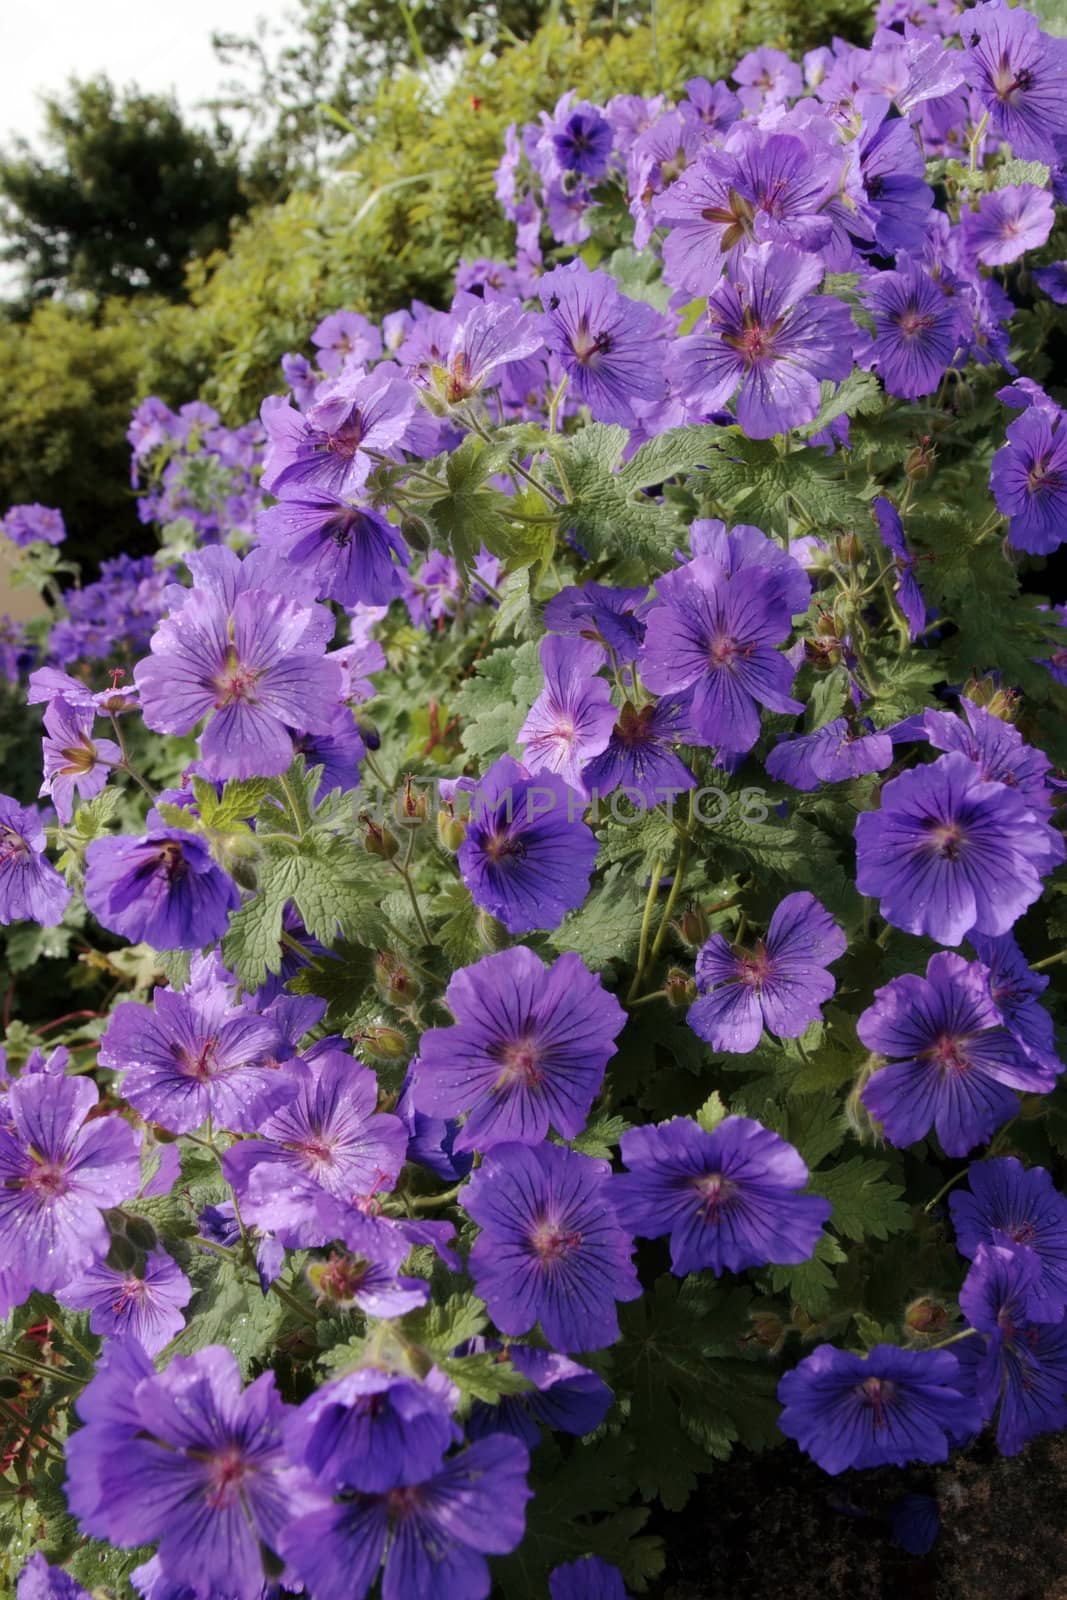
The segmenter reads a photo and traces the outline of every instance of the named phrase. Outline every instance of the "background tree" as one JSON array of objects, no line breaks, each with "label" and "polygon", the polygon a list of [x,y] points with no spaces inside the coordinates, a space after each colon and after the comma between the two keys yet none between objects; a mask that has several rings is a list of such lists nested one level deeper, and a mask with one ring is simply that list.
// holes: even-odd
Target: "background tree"
[{"label": "background tree", "polygon": [[80,290],[101,296],[147,292],[171,299],[183,298],[185,263],[226,244],[231,220],[249,208],[230,134],[219,125],[210,132],[186,124],[173,98],[117,90],[105,76],[85,81],[72,80],[65,96],[46,98],[42,154],[23,139],[0,157],[0,259],[20,264],[26,302]]}]

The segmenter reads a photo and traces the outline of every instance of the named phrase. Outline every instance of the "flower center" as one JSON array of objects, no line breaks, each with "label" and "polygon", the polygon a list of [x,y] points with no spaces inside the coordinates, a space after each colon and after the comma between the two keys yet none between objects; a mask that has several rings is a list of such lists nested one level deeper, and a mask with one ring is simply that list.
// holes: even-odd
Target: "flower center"
[{"label": "flower center", "polygon": [[556,1262],[573,1252],[581,1243],[581,1233],[565,1227],[562,1223],[544,1219],[535,1226],[529,1235],[530,1243],[535,1253],[545,1265]]},{"label": "flower center", "polygon": [[50,1161],[34,1155],[34,1168],[21,1182],[21,1187],[44,1200],[59,1198],[68,1192],[69,1185],[64,1162]]},{"label": "flower center", "polygon": [[1033,463],[1027,475],[1027,489],[1032,496],[1047,492],[1055,494],[1062,490],[1064,486],[1063,474],[1050,470],[1047,459],[1039,458]]},{"label": "flower center", "polygon": [[484,848],[487,859],[494,865],[514,860],[522,860],[526,853],[526,847],[523,841],[512,837],[503,829],[495,829],[485,834]]},{"label": "flower center", "polygon": [[966,1052],[966,1041],[943,1033],[925,1053],[927,1059],[938,1066],[944,1074],[962,1075],[970,1070],[972,1064]]},{"label": "flower center", "polygon": [[712,205],[702,210],[701,215],[703,220],[723,227],[724,231],[721,242],[721,250],[728,252],[752,234],[753,206],[734,190],[730,188],[726,204],[719,206]]},{"label": "flower center", "polygon": [[595,367],[600,364],[597,358],[610,352],[613,347],[613,338],[608,332],[593,333],[586,318],[581,316],[570,341],[572,350],[577,361],[584,366]]},{"label": "flower center", "polygon": [[929,825],[928,846],[945,860],[954,861],[959,858],[965,839],[964,831],[956,821],[940,823],[934,822]]},{"label": "flower center", "polygon": [[717,668],[731,665],[733,660],[739,653],[739,647],[737,642],[733,637],[725,635],[717,635],[711,641],[708,647],[708,661],[710,666]]},{"label": "flower center", "polygon": [[7,827],[0,827],[0,866],[29,856],[29,846],[23,837]]},{"label": "flower center", "polygon": [[335,1142],[320,1132],[309,1136],[305,1141],[284,1145],[285,1149],[301,1156],[306,1164],[311,1167],[330,1166],[335,1165],[336,1155]]},{"label": "flower center", "polygon": [[722,1212],[729,1204],[736,1191],[736,1185],[720,1172],[713,1172],[701,1176],[693,1182],[693,1188],[699,1197],[701,1207],[707,1221],[714,1222],[718,1220]]},{"label": "flower center", "polygon": [[749,367],[774,358],[774,338],[780,326],[780,322],[766,328],[758,322],[750,309],[745,309],[741,331],[737,333],[723,335],[723,342],[738,352],[744,359]]},{"label": "flower center", "polygon": [[206,1039],[199,1041],[197,1050],[180,1049],[176,1052],[179,1068],[183,1075],[201,1082],[209,1081],[220,1072],[220,1067],[217,1056],[217,1037],[210,1036]]},{"label": "flower center", "polygon": [[217,709],[237,701],[254,701],[254,688],[261,674],[258,670],[247,666],[238,660],[235,649],[231,644],[225,666],[213,680],[216,696],[215,704]]},{"label": "flower center", "polygon": [[212,1455],[209,1466],[209,1486],[207,1498],[212,1509],[220,1509],[230,1506],[239,1497],[241,1485],[249,1469],[237,1446],[231,1445]]},{"label": "flower center", "polygon": [[905,338],[913,339],[928,332],[935,326],[935,317],[928,313],[922,313],[914,306],[896,315],[895,320],[900,331]]},{"label": "flower center", "polygon": [[364,436],[364,420],[359,409],[354,409],[336,431],[326,435],[325,448],[332,453],[346,459],[352,459],[358,451]]},{"label": "flower center", "polygon": [[503,1088],[517,1082],[529,1087],[539,1085],[544,1079],[541,1048],[534,1037],[527,1035],[512,1042],[498,1046],[494,1053],[501,1064],[502,1070],[494,1088]]},{"label": "flower center", "polygon": [[147,1286],[143,1280],[134,1276],[126,1276],[112,1305],[112,1311],[117,1315],[122,1315],[131,1307],[139,1305],[147,1296]]},{"label": "flower center", "polygon": [[64,761],[62,772],[63,776],[72,776],[83,775],[91,772],[96,761],[96,750],[88,741],[75,746],[62,748],[60,753]]},{"label": "flower center", "polygon": [[857,1391],[864,1405],[870,1409],[874,1426],[880,1428],[888,1425],[888,1408],[895,1397],[896,1385],[890,1380],[870,1376],[858,1386]]},{"label": "flower center", "polygon": [[761,940],[753,952],[739,954],[737,968],[738,981],[759,991],[772,974],[773,968],[772,958]]}]

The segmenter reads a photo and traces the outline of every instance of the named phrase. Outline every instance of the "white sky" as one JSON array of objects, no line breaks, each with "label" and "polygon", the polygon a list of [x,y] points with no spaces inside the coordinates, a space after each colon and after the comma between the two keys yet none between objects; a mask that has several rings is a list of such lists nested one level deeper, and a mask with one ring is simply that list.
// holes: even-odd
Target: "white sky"
[{"label": "white sky", "polygon": [[148,91],[175,91],[185,111],[218,91],[229,74],[213,54],[210,41],[212,31],[251,34],[257,17],[266,16],[274,25],[284,20],[289,0],[0,0],[0,144],[15,134],[33,138],[43,121],[38,98],[41,90],[62,89],[70,76],[89,77],[105,71],[119,87],[134,85]]}]

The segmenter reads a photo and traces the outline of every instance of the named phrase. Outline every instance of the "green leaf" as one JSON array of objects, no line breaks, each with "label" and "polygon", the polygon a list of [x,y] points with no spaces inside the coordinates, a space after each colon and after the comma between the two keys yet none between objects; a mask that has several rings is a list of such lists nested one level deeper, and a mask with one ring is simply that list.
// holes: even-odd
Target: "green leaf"
[{"label": "green leaf", "polygon": [[484,1302],[472,1293],[458,1293],[441,1302],[430,1302],[425,1306],[409,1313],[402,1320],[404,1337],[425,1350],[437,1360],[447,1359],[458,1345],[481,1334],[489,1324]]},{"label": "green leaf", "polygon": [[610,1115],[596,1119],[578,1135],[570,1141],[571,1147],[582,1154],[602,1159],[611,1159],[622,1136],[631,1125],[624,1116]]},{"label": "green leaf", "polygon": [[911,1226],[911,1209],[901,1198],[903,1187],[886,1179],[887,1162],[858,1156],[811,1174],[810,1191],[821,1195],[830,1201],[833,1207],[831,1222],[836,1231],[853,1242],[869,1238],[884,1240],[892,1233],[903,1231]]},{"label": "green leaf", "polygon": [[617,483],[627,491],[634,491],[659,485],[675,475],[706,466],[709,460],[714,460],[723,438],[723,429],[709,425],[695,425],[668,430],[655,436],[640,447],[617,475]]},{"label": "green leaf", "polygon": [[825,1234],[820,1237],[811,1259],[798,1265],[771,1267],[769,1275],[774,1292],[787,1294],[791,1302],[799,1306],[814,1320],[821,1319],[831,1308],[837,1288],[837,1281],[833,1268],[846,1261],[846,1255],[835,1240]]},{"label": "green leaf", "polygon": [[670,564],[673,550],[684,538],[685,527],[677,511],[638,491],[633,493],[624,477],[613,470],[627,435],[624,429],[594,423],[566,441],[567,451],[559,457],[572,496],[565,509],[564,526],[569,525],[577,542],[593,556],[634,556],[661,570]]},{"label": "green leaf", "polygon": [[712,1132],[727,1115],[727,1109],[718,1090],[714,1090],[696,1113],[696,1120],[701,1128],[708,1132]]},{"label": "green leaf", "polygon": [[578,910],[569,914],[550,938],[557,951],[575,951],[592,971],[599,971],[613,960],[627,961],[636,955],[644,896],[631,874],[627,874],[620,863],[609,868],[601,881]]}]

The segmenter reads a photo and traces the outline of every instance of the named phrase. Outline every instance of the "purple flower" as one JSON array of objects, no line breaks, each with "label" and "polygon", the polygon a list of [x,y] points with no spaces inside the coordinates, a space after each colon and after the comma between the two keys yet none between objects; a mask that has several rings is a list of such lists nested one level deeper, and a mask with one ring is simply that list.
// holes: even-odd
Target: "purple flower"
[{"label": "purple flower", "polygon": [[1051,1016],[1036,999],[1049,985],[1049,977],[1032,970],[1011,933],[993,938],[972,933],[969,940],[979,958],[988,969],[991,998],[1001,1013],[1005,1023],[1025,1054],[1051,1075],[1058,1075],[1064,1068],[1056,1052],[1055,1037]]},{"label": "purple flower", "polygon": [[799,1037],[821,1014],[821,1005],[835,993],[835,981],[825,969],[847,949],[847,937],[817,900],[807,891],[788,895],[775,910],[764,939],[751,952],[730,946],[721,934],[713,934],[701,950],[696,961],[696,980],[701,996],[690,1008],[686,1018],[691,1028],[716,1049],[744,1054],[756,1048],[764,1027],[780,1037]]},{"label": "purple flower", "polygon": [[[526,363],[541,350],[544,342],[539,319],[509,301],[499,300],[482,301],[476,299],[452,333],[447,350],[442,352],[442,363],[431,363],[431,374],[441,397],[450,405],[456,405],[492,385],[499,384],[507,375],[506,369],[513,364],[515,373],[527,371],[518,363]],[[530,385],[523,383],[523,389],[535,386],[539,380],[535,374]]]},{"label": "purple flower", "polygon": [[140,1182],[139,1148],[131,1126],[115,1115],[85,1121],[99,1100],[96,1085],[85,1077],[69,1078],[42,1071],[13,1081],[4,1100],[4,1121],[0,1128],[0,1230],[4,1237],[5,1276],[15,1304],[21,1303],[33,1288],[47,1293],[65,1285],[108,1251],[108,1231],[101,1213],[138,1193]]},{"label": "purple flower", "polygon": [[695,787],[696,779],[672,748],[675,743],[688,740],[691,734],[689,699],[684,695],[664,698],[645,705],[639,710],[629,701],[624,704],[605,750],[588,763],[584,770],[584,781],[590,791],[601,796],[620,790],[637,809],[651,809],[665,800]]},{"label": "purple flower", "polygon": [[277,1549],[283,1528],[313,1500],[287,1465],[281,1442],[285,1410],[269,1371],[243,1391],[234,1355],[220,1346],[209,1346],[191,1357],[176,1357],[164,1372],[143,1376],[125,1397],[122,1420],[109,1422],[95,1415],[94,1390],[112,1388],[108,1372],[96,1376],[82,1394],[78,1408],[87,1419],[71,1471],[84,1490],[94,1478],[100,1499],[88,1518],[75,1508],[78,1518],[121,1549],[157,1542],[161,1574],[175,1587],[186,1584],[198,1600],[225,1594],[229,1600],[260,1600],[264,1584],[263,1548]]},{"label": "purple flower", "polygon": [[555,1568],[549,1575],[549,1600],[628,1600],[620,1570],[595,1556],[589,1556]]},{"label": "purple flower", "polygon": [[69,823],[73,815],[74,790],[87,801],[101,792],[106,783],[108,771],[122,760],[122,753],[117,743],[106,739],[94,741],[91,734],[96,714],[94,706],[74,706],[60,696],[50,701],[44,716],[46,735],[43,741],[43,760],[44,780],[39,795],[52,797],[60,823]]},{"label": "purple flower", "polygon": [[495,1405],[475,1401],[466,1428],[471,1440],[495,1433],[509,1433],[533,1450],[543,1440],[540,1425],[580,1437],[590,1433],[602,1423],[614,1399],[610,1388],[593,1372],[557,1352],[511,1343],[505,1347],[493,1339],[477,1338],[461,1346],[455,1354],[496,1353],[499,1364],[509,1364],[533,1386],[528,1391],[515,1395],[504,1395]]},{"label": "purple flower", "polygon": [[1046,242],[1053,225],[1054,209],[1052,195],[1030,183],[1002,188],[980,196],[977,211],[966,211],[962,219],[963,239],[967,252],[986,266],[1004,265],[1017,259],[1027,251],[1038,248]]},{"label": "purple flower", "polygon": [[60,1568],[49,1565],[42,1553],[38,1551],[28,1561],[19,1575],[15,1593],[15,1600],[92,1600],[87,1591]]},{"label": "purple flower", "polygon": [[[921,147],[909,122],[903,118],[889,118],[884,115],[890,109],[884,103],[878,110],[867,114],[859,139],[861,180],[876,244],[887,254],[921,249],[925,241],[928,221],[934,199],[933,192],[925,180],[925,165]],[[942,59],[948,53],[939,50],[935,53]]]},{"label": "purple flower", "polygon": [[99,1261],[88,1267],[69,1283],[58,1286],[56,1292],[61,1303],[76,1309],[90,1311],[90,1327],[93,1332],[106,1337],[133,1337],[150,1356],[160,1352],[185,1325],[182,1309],[192,1296],[192,1284],[163,1249],[150,1250],[140,1272],[117,1270]]},{"label": "purple flower", "polygon": [[521,1542],[525,1524],[525,1504],[532,1492],[527,1486],[528,1452],[517,1440],[496,1434],[445,1460],[431,1475],[380,1495],[357,1494],[289,1522],[279,1548],[316,1600],[364,1600],[384,1560],[381,1600],[411,1600],[415,1596],[446,1600],[484,1600],[491,1583],[485,1555],[507,1553]]},{"label": "purple flower", "polygon": [[568,377],[573,395],[588,406],[595,421],[633,426],[638,422],[635,403],[654,404],[664,398],[664,319],[653,307],[625,296],[607,273],[589,270],[580,260],[547,272],[539,281],[538,290],[545,312],[542,327],[546,345]]},{"label": "purple flower", "polygon": [[715,557],[727,578],[746,568],[758,568],[768,592],[773,591],[792,616],[806,614],[811,598],[811,581],[798,560],[757,527],[739,523],[728,530],[720,519],[697,519],[690,525],[690,548],[692,557]]},{"label": "purple flower", "polygon": [[261,486],[281,499],[315,490],[340,500],[360,490],[375,463],[370,452],[395,455],[411,423],[417,402],[416,391],[409,382],[395,376],[396,367],[367,375],[358,368],[341,373],[303,414],[293,409],[285,398],[275,396],[264,400],[260,415],[268,437]]},{"label": "purple flower", "polygon": [[879,898],[881,914],[896,927],[951,945],[958,945],[972,929],[991,935],[1006,932],[1041,893],[1041,873],[1063,857],[1062,840],[1055,847],[1024,798],[1002,783],[985,780],[979,768],[961,752],[950,752],[933,763],[908,770],[882,786],[880,810],[862,813],[856,821],[857,886],[861,894]]},{"label": "purple flower", "polygon": [[273,1022],[230,1004],[228,993],[221,985],[199,991],[155,989],[153,1009],[131,1001],[116,1006],[100,1044],[99,1064],[124,1075],[122,1094],[142,1115],[174,1133],[193,1132],[211,1117],[216,1127],[236,1132],[254,1132],[268,1115],[294,1096],[298,1085],[291,1073],[279,1069],[274,1053],[280,1037]]},{"label": "purple flower", "polygon": [[612,127],[595,105],[585,102],[574,103],[572,94],[564,97],[557,107],[552,126],[551,142],[556,159],[561,168],[597,180],[605,175],[613,145]]},{"label": "purple flower", "polygon": [[410,554],[398,529],[368,507],[356,506],[322,493],[309,492],[283,499],[259,515],[256,532],[262,545],[300,571],[302,576],[313,574],[317,596],[351,606],[361,602],[373,605],[386,604],[401,591],[397,562],[406,565]]},{"label": "purple flower", "polygon": [[44,856],[46,836],[36,808],[22,806],[10,796],[0,794],[0,926],[27,919],[49,927],[58,923],[72,896],[64,880]]},{"label": "purple flower", "polygon": [[721,409],[738,390],[737,417],[744,434],[755,439],[767,438],[814,419],[821,403],[820,380],[841,381],[852,371],[853,324],[847,307],[830,297],[813,295],[824,274],[820,260],[769,242],[749,249],[728,280],[709,295],[707,321],[701,331],[675,342],[667,366],[676,388],[686,399],[710,413]]},{"label": "purple flower", "polygon": [[934,392],[960,349],[962,325],[958,299],[952,299],[923,267],[906,259],[901,269],[871,274],[862,291],[875,320],[875,338],[863,358],[864,364],[878,370],[888,394],[910,400]]},{"label": "purple flower", "polygon": [[918,1494],[906,1494],[892,1508],[891,1519],[893,1541],[913,1556],[927,1555],[937,1541],[940,1531],[940,1514],[937,1500],[930,1496]]},{"label": "purple flower", "polygon": [[331,1049],[297,1069],[293,1077],[296,1094],[253,1128],[259,1137],[234,1144],[224,1158],[224,1174],[238,1196],[243,1216],[292,1245],[304,1242],[303,1232],[317,1224],[319,1202],[324,1195],[346,1200],[393,1187],[406,1158],[408,1138],[405,1126],[396,1115],[376,1113],[378,1090],[375,1074],[341,1050]]},{"label": "purple flower", "polygon": [[398,1275],[397,1268],[413,1242],[403,1238],[398,1227],[385,1219],[376,1228],[372,1219],[345,1204],[326,1198],[320,1206],[321,1228],[309,1241],[314,1246],[345,1235],[350,1243],[358,1239],[360,1247],[378,1255],[332,1251],[326,1261],[310,1267],[308,1275],[318,1293],[328,1301],[332,1308],[358,1311],[372,1318],[397,1318],[428,1303],[430,1286],[425,1279]]},{"label": "purple flower", "polygon": [[911,1461],[941,1462],[947,1459],[949,1446],[977,1428],[977,1408],[963,1391],[959,1362],[948,1350],[913,1350],[878,1344],[864,1357],[823,1343],[781,1379],[777,1393],[784,1406],[778,1427],[831,1476],[848,1469],[907,1464]]},{"label": "purple flower", "polygon": [[200,741],[205,768],[217,779],[282,773],[293,759],[291,728],[328,733],[340,695],[341,677],[336,662],[323,658],[322,624],[317,609],[256,588],[237,594],[231,604],[215,593],[194,589],[179,611],[161,624],[152,638],[152,655],[134,669],[147,726],[162,733],[187,734],[205,717],[210,719]]},{"label": "purple flower", "polygon": [[755,1120],[729,1115],[709,1133],[687,1118],[630,1129],[622,1135],[621,1152],[628,1171],[612,1180],[612,1195],[621,1223],[637,1236],[654,1238],[669,1234],[672,1270],[678,1277],[709,1268],[716,1274],[769,1264],[796,1264],[810,1259],[832,1210],[829,1202],[819,1196],[799,1194],[808,1181],[808,1168],[794,1147]]},{"label": "purple flower", "polygon": [[803,87],[801,68],[783,52],[768,46],[760,46],[743,56],[731,74],[735,82],[743,86],[738,95],[739,100],[749,111],[759,111],[765,104],[776,104],[800,95]]},{"label": "purple flower", "polygon": [[994,454],[989,481],[999,510],[1009,518],[1008,541],[1013,547],[1035,554],[1050,554],[1062,544],[1067,526],[1067,433],[1062,412],[1040,405],[1031,405],[1006,429],[1007,443]]},{"label": "purple flower", "polygon": [[549,1344],[563,1352],[604,1348],[620,1337],[615,1301],[637,1299],[642,1292],[631,1260],[632,1242],[616,1220],[611,1200],[609,1164],[552,1144],[532,1146],[509,1144],[496,1147],[473,1174],[462,1192],[462,1206],[482,1230],[470,1253],[469,1264],[478,1294],[485,1300],[495,1325],[506,1335],[523,1335],[539,1322]]},{"label": "purple flower", "polygon": [[329,315],[312,331],[311,342],[317,349],[319,366],[322,372],[336,375],[346,364],[378,361],[382,354],[382,341],[380,331],[361,313],[342,310]]},{"label": "purple flower", "polygon": [[12,506],[0,523],[0,530],[17,546],[24,547],[41,542],[57,546],[65,540],[66,532],[63,517],[58,510],[35,503]]},{"label": "purple flower", "polygon": [[705,555],[658,579],[656,599],[648,613],[645,640],[639,661],[643,683],[655,693],[673,693],[692,688],[690,714],[694,734],[701,742],[731,752],[745,752],[756,743],[760,727],[758,703],[778,712],[797,714],[805,708],[787,694],[795,671],[776,647],[790,634],[790,615],[773,581],[768,584],[768,569],[748,566],[727,578],[716,558]]},{"label": "purple flower", "polygon": [[[197,1218],[199,1237],[230,1248],[237,1246],[242,1240],[241,1228],[237,1221],[235,1204],[231,1201],[203,1207]],[[261,1292],[266,1296],[272,1283],[280,1274],[285,1262],[285,1247],[271,1235],[262,1233],[256,1228],[244,1230],[255,1244],[255,1261]]]},{"label": "purple flower", "polygon": [[1032,269],[1033,279],[1046,295],[1057,304],[1067,304],[1067,261],[1059,261],[1044,267]]},{"label": "purple flower", "polygon": [[643,610],[648,597],[647,588],[616,588],[589,582],[579,586],[566,587],[550,599],[544,609],[545,628],[550,632],[592,640],[612,652],[622,666],[636,659],[644,634]]},{"label": "purple flower", "polygon": [[144,941],[160,950],[197,949],[217,941],[226,931],[230,914],[241,904],[237,885],[212,859],[205,843],[191,834],[169,827],[159,827],[140,838],[106,837],[92,841],[86,851],[85,899],[88,907],[101,926],[136,943]]},{"label": "purple flower", "polygon": [[967,1392],[974,1395],[986,1422],[998,1411],[997,1442],[1001,1455],[1016,1455],[1028,1439],[1043,1432],[1060,1431],[1067,1423],[1067,1321],[1033,1323],[1029,1304],[1039,1268],[1033,1253],[980,1243],[958,1300],[977,1337],[962,1342],[958,1354]]},{"label": "purple flower", "polygon": [[285,1427],[285,1446],[290,1459],[308,1470],[329,1491],[354,1490],[377,1494],[431,1477],[448,1448],[463,1437],[450,1415],[460,1397],[452,1384],[434,1367],[423,1380],[373,1367],[362,1367],[322,1386],[288,1416]]},{"label": "purple flower", "polygon": [[860,1016],[856,1029],[865,1047],[893,1060],[870,1077],[862,1091],[863,1105],[883,1126],[886,1138],[898,1147],[913,1144],[935,1127],[943,1148],[949,1156],[963,1156],[985,1140],[1018,1110],[1014,1089],[1040,1094],[1052,1087],[1053,1077],[1025,1056],[990,997],[987,969],[952,953],[940,952],[930,958],[925,978],[908,973],[876,991],[874,1003]]},{"label": "purple flower", "polygon": [[583,1130],[626,1017],[620,1005],[575,953],[563,954],[548,970],[530,949],[516,948],[489,955],[452,976],[444,999],[457,1018],[454,1027],[429,1029],[420,1040],[415,1099],[422,1109],[445,1117],[469,1112],[454,1145],[458,1150],[487,1149],[508,1141],[536,1145],[546,1138],[550,1125],[570,1140]]},{"label": "purple flower", "polygon": [[540,656],[546,684],[531,708],[515,740],[526,747],[524,761],[529,772],[553,771],[581,795],[585,793],[581,772],[584,762],[600,754],[609,742],[616,715],[609,684],[597,674],[605,659],[601,647],[591,642],[550,635],[542,641]]},{"label": "purple flower", "polygon": [[511,934],[558,927],[567,912],[583,902],[599,845],[580,815],[582,799],[558,777],[544,773],[532,778],[512,757],[501,757],[478,782],[467,833],[457,855],[461,875],[477,905],[499,919]]},{"label": "purple flower", "polygon": [[784,740],[768,753],[764,766],[769,775],[801,791],[816,790],[823,782],[839,782],[888,768],[893,762],[893,743],[888,731],[855,732],[845,718],[837,718],[812,734]]},{"label": "purple flower", "polygon": [[1035,1321],[1059,1321],[1067,1308],[1067,1201],[1054,1186],[1050,1174],[1042,1167],[1025,1169],[1016,1158],[996,1158],[972,1164],[968,1176],[969,1190],[954,1190],[948,1199],[959,1252],[971,1261],[982,1244],[1029,1252],[1036,1258],[1038,1269],[1026,1290],[1028,1316]]},{"label": "purple flower", "polygon": [[909,551],[905,538],[902,520],[892,502],[883,496],[877,496],[872,503],[882,543],[895,558],[897,575],[895,589],[899,606],[908,625],[910,639],[914,643],[926,628],[927,615],[924,598],[914,572],[918,558]]},{"label": "purple flower", "polygon": [[990,118],[990,132],[1011,144],[1013,154],[1023,159],[1058,164],[1057,139],[1067,133],[1067,42],[1042,32],[1034,16],[1023,10],[1012,10],[1001,0],[986,0],[965,13],[958,25],[964,47],[967,79]]}]

